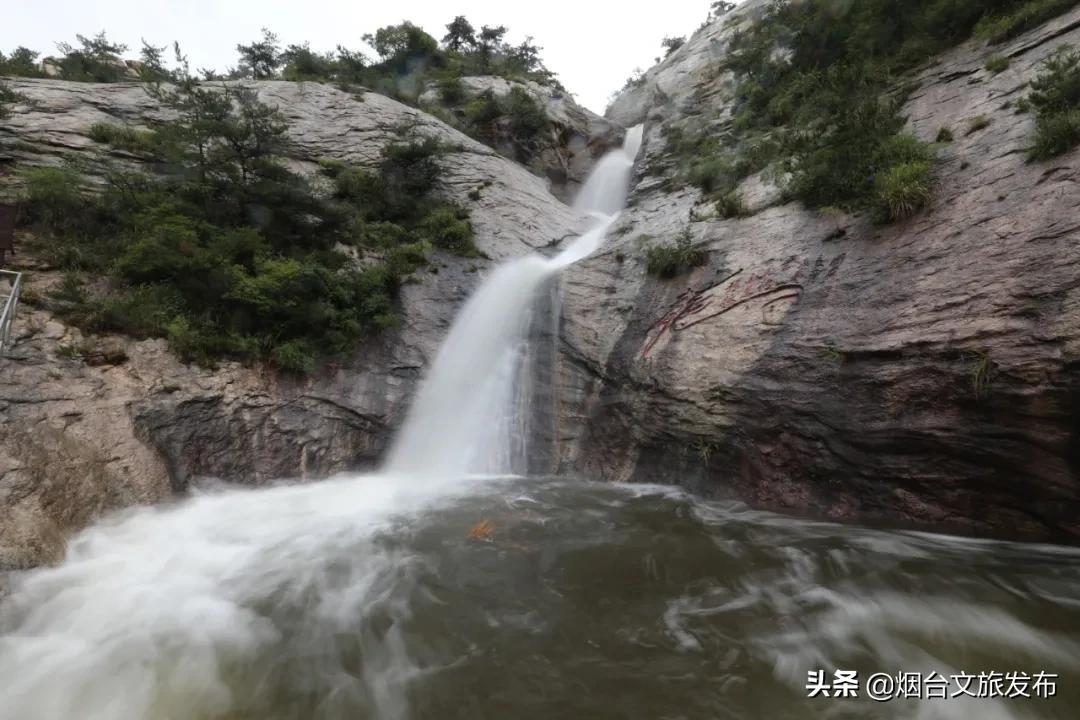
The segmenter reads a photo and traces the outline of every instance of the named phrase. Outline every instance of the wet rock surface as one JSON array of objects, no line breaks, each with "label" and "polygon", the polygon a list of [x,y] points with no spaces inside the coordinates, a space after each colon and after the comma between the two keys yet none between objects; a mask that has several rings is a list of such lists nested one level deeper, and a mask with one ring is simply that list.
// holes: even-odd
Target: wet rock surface
[{"label": "wet rock surface", "polygon": [[[1080,151],[1038,164],[1024,160],[1034,120],[1011,109],[1044,59],[1063,43],[1080,43],[1080,11],[1074,10],[1003,46],[963,45],[920,74],[905,109],[912,132],[930,142],[942,126],[958,130],[956,142],[940,147],[933,207],[896,226],[877,226],[859,218],[818,213],[782,201],[757,177],[740,187],[755,214],[730,221],[689,215],[699,196],[694,188],[669,189],[661,122],[700,113],[720,119],[728,115],[731,81],[713,67],[739,18],[733,14],[703,29],[614,103],[608,115],[619,122],[648,122],[632,205],[604,252],[569,271],[565,280],[564,343],[563,465],[595,478],[683,482],[705,491],[742,497],[757,506],[851,520],[891,523],[1075,543],[1080,541],[1080,262]],[[644,272],[644,247],[654,240],[671,242],[685,228],[710,253],[707,265],[673,280],[659,281]],[[982,67],[994,52],[1010,57],[1010,69],[994,76]],[[987,128],[964,135],[971,117],[990,118]]]}]

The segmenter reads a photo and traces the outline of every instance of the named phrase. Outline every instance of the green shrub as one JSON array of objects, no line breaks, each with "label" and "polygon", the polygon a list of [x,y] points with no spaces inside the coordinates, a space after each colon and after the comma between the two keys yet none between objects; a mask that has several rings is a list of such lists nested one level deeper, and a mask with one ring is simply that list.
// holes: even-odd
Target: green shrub
[{"label": "green shrub", "polygon": [[118,82],[127,78],[127,69],[119,56],[128,50],[127,46],[109,42],[104,31],[91,38],[81,35],[76,36],[80,46],[75,47],[67,43],[58,43],[58,48],[62,56],[59,60],[60,77],[65,80],[87,82]]},{"label": "green shrub", "polygon": [[464,113],[470,135],[490,144],[494,142],[498,135],[497,123],[503,114],[503,109],[492,91],[488,90],[471,99],[465,106]]},{"label": "green shrub", "polygon": [[746,216],[750,213],[736,190],[732,190],[718,199],[716,205],[718,214],[724,218],[733,218]]},{"label": "green shrub", "polygon": [[273,351],[273,358],[276,365],[284,371],[302,375],[309,374],[315,370],[317,353],[306,340],[290,340],[276,347]]},{"label": "green shrub", "polygon": [[991,122],[991,120],[985,116],[980,115],[971,119],[965,132],[965,136],[968,136],[989,126]]},{"label": "green shrub", "polygon": [[665,57],[670,55],[679,48],[685,44],[686,40],[685,36],[680,36],[678,37],[666,37],[662,40],[661,45],[665,50]]},{"label": "green shrub", "polygon": [[948,128],[943,126],[939,130],[935,138],[935,142],[944,143],[952,142],[954,138],[952,131]]},{"label": "green shrub", "polygon": [[13,50],[10,56],[6,56],[0,51],[0,76],[29,77],[41,77],[43,74],[39,66],[38,59],[39,53],[22,46]]},{"label": "green shrub", "polygon": [[118,149],[134,152],[151,152],[154,138],[153,132],[137,130],[129,126],[106,123],[94,123],[89,129],[89,137],[96,142],[106,144]]},{"label": "green shrub", "polygon": [[327,172],[332,176],[336,198],[353,204],[363,217],[380,217],[387,212],[386,187],[383,177],[379,174],[357,168],[342,168]]},{"label": "green shrub", "polygon": [[90,204],[85,195],[84,181],[80,175],[69,167],[44,167],[28,169],[22,175],[24,189],[20,207],[21,221],[42,228],[73,230],[86,224]]},{"label": "green shrub", "polygon": [[[280,116],[254,98],[229,88],[207,89],[187,80],[160,95],[179,118],[141,136],[152,162],[166,171],[159,176],[110,171],[95,192],[86,192],[86,181],[71,169],[38,169],[27,172],[23,220],[36,224],[43,245],[67,267],[88,269],[106,277],[86,285],[71,274],[51,299],[61,316],[90,331],[118,331],[138,337],[163,336],[182,358],[209,365],[221,357],[268,360],[287,372],[311,372],[320,357],[346,351],[367,335],[394,324],[397,293],[405,276],[422,266],[432,244],[467,254],[475,253],[468,213],[433,196],[439,179],[438,142],[406,137],[385,147],[383,160],[375,170],[360,170],[335,161],[321,162],[322,173],[330,180],[329,196],[286,168],[277,157],[284,128]],[[126,128],[103,125],[92,131],[98,140],[126,143],[133,137]],[[361,263],[335,248],[351,244],[363,257]]]},{"label": "green shrub", "polygon": [[[1034,7],[1041,18],[1066,9],[1062,2],[1009,0],[864,0],[855,3],[830,0],[802,0],[766,4],[758,21],[743,26],[732,38],[730,51],[718,69],[734,73],[736,84],[732,125],[712,123],[685,129],[665,128],[672,154],[681,159],[679,175],[710,194],[726,195],[743,176],[771,166],[789,176],[788,195],[810,206],[837,206],[849,211],[878,207],[880,188],[891,168],[922,160],[889,158],[891,138],[901,134],[907,120],[899,113],[911,84],[897,88],[896,81],[943,50],[969,37],[978,23],[986,17],[1016,16],[1009,27],[1027,24]],[[1002,59],[992,59],[989,68],[1003,70]],[[906,168],[894,172],[894,179],[912,169]],[[939,134],[939,142],[947,141],[950,132]]]},{"label": "green shrub", "polygon": [[505,113],[509,122],[509,130],[513,141],[522,152],[522,161],[526,160],[542,143],[544,133],[549,128],[550,123],[544,110],[536,100],[525,90],[515,86],[510,91],[505,101]]},{"label": "green shrub", "polygon": [[897,221],[908,217],[927,205],[931,201],[930,164],[924,161],[915,161],[894,165],[878,175],[875,181],[875,202],[880,216],[891,221]]},{"label": "green shrub", "polygon": [[1031,83],[1031,94],[1024,100],[1036,112],[1035,137],[1028,153],[1029,160],[1043,160],[1063,154],[1080,144],[1080,51],[1063,46],[1052,56],[1046,60],[1039,74]]},{"label": "green shrub", "polygon": [[478,251],[473,243],[473,231],[467,215],[461,208],[447,206],[438,209],[427,215],[418,227],[420,233],[430,241],[433,245],[463,256],[477,256]]},{"label": "green shrub", "polygon": [[[380,169],[389,194],[397,193],[413,197],[421,197],[432,191],[439,176],[440,170],[434,158],[442,150],[436,138],[426,137],[421,139],[389,144],[383,150],[383,158]],[[388,198],[391,202],[397,198]]]},{"label": "green shrub", "polygon": [[1068,46],[1061,46],[1058,51],[1044,62],[1040,72],[1030,84],[1031,90],[1028,100],[1039,115],[1071,110],[1080,107],[1080,50],[1073,49]]},{"label": "green shrub", "polygon": [[1080,109],[1051,113],[1037,119],[1035,141],[1028,153],[1030,160],[1045,160],[1065,153],[1080,144]]},{"label": "green shrub", "polygon": [[429,243],[425,240],[411,242],[406,242],[392,246],[388,249],[385,259],[385,267],[393,278],[404,277],[429,264],[427,256],[431,248]]},{"label": "green shrub", "polygon": [[1009,59],[1007,57],[1000,55],[993,55],[985,62],[985,69],[990,72],[996,74],[1001,73],[1009,67],[1010,63]]},{"label": "green shrub", "polygon": [[874,163],[878,168],[887,167],[899,164],[917,162],[932,163],[934,156],[931,147],[919,140],[915,136],[908,133],[904,132],[887,137],[877,148],[873,158]]},{"label": "green shrub", "polygon": [[184,306],[183,297],[176,289],[167,285],[137,285],[124,292],[87,302],[83,309],[87,314],[80,324],[91,331],[118,332],[140,338],[160,336],[165,333],[169,323]]},{"label": "green shrub", "polygon": [[646,256],[646,271],[650,274],[663,279],[669,279],[704,264],[707,258],[706,252],[694,246],[690,232],[686,229],[674,243],[668,244],[656,244],[649,247]]},{"label": "green shrub", "polygon": [[0,120],[6,117],[11,113],[7,106],[16,103],[26,101],[26,97],[10,88],[6,83],[0,81]]},{"label": "green shrub", "polygon": [[449,76],[439,80],[437,84],[438,89],[442,102],[449,106],[453,107],[462,103],[466,98],[466,93],[465,88],[459,76]]}]

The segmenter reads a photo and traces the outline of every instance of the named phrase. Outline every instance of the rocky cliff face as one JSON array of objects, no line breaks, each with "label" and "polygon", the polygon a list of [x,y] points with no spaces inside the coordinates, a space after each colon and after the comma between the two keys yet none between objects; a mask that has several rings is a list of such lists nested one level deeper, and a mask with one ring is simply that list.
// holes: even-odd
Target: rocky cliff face
[{"label": "rocky cliff face", "polygon": [[[442,193],[470,209],[478,246],[490,261],[435,254],[429,271],[420,270],[402,292],[401,325],[358,348],[355,355],[302,381],[228,363],[213,372],[179,363],[158,340],[138,342],[119,337],[85,338],[32,305],[60,276],[23,255],[15,264],[28,272],[26,298],[15,324],[12,354],[0,359],[0,545],[0,568],[24,567],[57,558],[66,535],[107,509],[165,500],[203,477],[256,485],[280,478],[315,477],[372,465],[378,457],[458,308],[490,266],[502,259],[556,243],[578,231],[583,221],[549,192],[546,181],[424,113],[373,93],[354,95],[316,83],[254,82],[262,100],[278,106],[288,119],[293,145],[290,159],[302,169],[326,157],[362,165],[377,162],[383,145],[397,138],[401,126],[461,148],[442,157]],[[0,125],[0,163],[19,166],[56,163],[71,157],[92,169],[109,150],[86,137],[93,122],[144,123],[162,110],[135,84],[94,85],[44,80],[11,83],[30,100]],[[121,350],[129,359],[114,365]],[[468,196],[480,187],[479,200]]]},{"label": "rocky cliff face", "polygon": [[[461,78],[461,86],[464,96],[470,99],[489,91],[496,97],[505,97],[515,87],[523,89],[542,109],[550,123],[542,148],[527,164],[537,174],[549,179],[552,192],[562,200],[569,202],[583,183],[596,160],[621,141],[622,126],[599,116],[577,104],[573,97],[562,91],[532,81],[518,82],[495,76],[469,76]],[[439,88],[433,86],[420,96],[421,104],[439,105],[441,101]],[[508,138],[504,138],[504,146],[496,148],[505,156],[513,158],[516,151]]]},{"label": "rocky cliff face", "polygon": [[[622,124],[647,123],[632,204],[603,252],[567,272],[565,287],[562,431],[562,463],[594,477],[618,480],[668,480],[738,497],[761,507],[811,513],[837,519],[898,523],[1070,542],[1080,541],[1080,176],[1080,151],[1034,165],[1024,160],[1034,121],[1010,109],[1041,62],[1062,43],[1080,44],[1080,10],[1074,10],[1003,46],[963,45],[920,74],[906,107],[911,131],[928,142],[945,126],[958,138],[940,151],[933,208],[895,226],[875,226],[859,218],[822,214],[780,201],[776,189],[753,177],[739,188],[754,214],[730,221],[711,217],[695,188],[670,189],[674,175],[660,130],[663,123],[697,114],[721,124],[728,117],[733,79],[715,69],[733,31],[763,6],[754,0],[703,29],[614,102],[608,116]],[[674,280],[660,281],[644,274],[643,238],[670,240],[686,229],[708,252],[708,264]],[[983,68],[993,52],[1009,57],[1009,69],[995,76]],[[989,118],[988,127],[965,134],[973,117]]]}]

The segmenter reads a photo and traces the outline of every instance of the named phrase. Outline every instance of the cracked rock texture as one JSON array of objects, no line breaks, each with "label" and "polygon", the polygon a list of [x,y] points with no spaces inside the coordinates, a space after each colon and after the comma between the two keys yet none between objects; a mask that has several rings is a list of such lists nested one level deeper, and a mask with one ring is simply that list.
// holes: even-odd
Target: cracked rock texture
[{"label": "cracked rock texture", "polygon": [[[940,148],[933,207],[903,223],[886,227],[788,204],[762,178],[750,178],[739,190],[755,213],[740,219],[715,219],[694,188],[664,189],[673,172],[665,151],[661,124],[699,115],[721,124],[728,118],[733,79],[715,68],[733,30],[763,6],[751,0],[734,13],[709,24],[613,103],[608,116],[621,124],[647,123],[630,207],[602,253],[569,270],[564,281],[561,453],[563,467],[603,480],[672,481],[745,500],[756,506],[848,520],[1080,543],[1080,149],[1043,163],[1026,163],[1024,150],[1032,136],[1033,118],[1011,109],[1042,61],[1064,42],[1080,46],[1080,8],[1004,45],[989,48],[973,41],[946,54],[919,75],[905,110],[913,133],[931,142],[941,127],[953,128],[957,140]],[[645,237],[669,241],[686,228],[708,253],[708,264],[673,280],[659,281],[644,274]],[[1010,57],[1009,69],[994,76],[982,67],[995,52]],[[966,134],[971,119],[980,114],[991,120],[987,128]]]},{"label": "cracked rock texture", "polygon": [[[277,479],[319,477],[343,470],[370,467],[385,449],[391,430],[402,421],[406,405],[460,304],[496,262],[574,236],[584,221],[550,193],[545,180],[422,112],[373,93],[351,94],[317,83],[253,82],[263,100],[278,106],[288,119],[293,146],[289,154],[300,170],[325,157],[371,165],[403,125],[460,149],[441,156],[443,194],[469,208],[478,246],[491,260],[465,259],[435,252],[430,271],[422,270],[402,289],[400,326],[363,343],[350,358],[324,367],[307,380],[284,379],[267,370],[226,363],[213,372],[178,362],[159,340],[137,341],[122,337],[86,338],[31,304],[61,278],[24,255],[15,256],[15,269],[25,270],[26,296],[15,321],[12,352],[0,362],[0,570],[30,566],[60,558],[65,536],[108,509],[164,501],[205,478],[257,485]],[[13,107],[13,115],[0,123],[0,164],[19,167],[52,164],[75,157],[92,171],[110,151],[86,137],[94,122],[123,122],[138,126],[164,113],[137,84],[86,84],[47,80],[11,80],[11,84],[33,102]],[[107,349],[123,350],[130,359],[117,365],[102,364]],[[478,201],[468,197],[470,191],[483,185]],[[113,159],[136,161],[120,152]]]}]

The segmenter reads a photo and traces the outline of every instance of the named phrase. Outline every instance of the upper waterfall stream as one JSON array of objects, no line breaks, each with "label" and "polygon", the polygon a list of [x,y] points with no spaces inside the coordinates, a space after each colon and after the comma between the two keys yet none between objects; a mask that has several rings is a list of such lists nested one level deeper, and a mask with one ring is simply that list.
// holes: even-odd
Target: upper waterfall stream
[{"label": "upper waterfall stream", "polygon": [[[134,509],[111,515],[71,539],[63,563],[14,576],[0,602],[0,720],[365,720],[734,719],[878,718],[1072,718],[1080,698],[1080,551],[1052,546],[969,540],[927,534],[854,528],[757,512],[739,503],[699,499],[674,489],[522,475],[529,357],[537,294],[560,270],[595,253],[623,204],[641,137],[640,126],[597,166],[575,204],[591,225],[554,257],[526,256],[497,267],[464,306],[437,355],[381,472],[265,488],[200,491],[169,506]],[[808,671],[876,673],[1044,672],[1060,674],[1056,697],[1028,700],[959,698],[931,701],[806,697]]]},{"label": "upper waterfall stream", "polygon": [[515,405],[524,357],[528,350],[528,332],[538,289],[551,275],[595,252],[625,201],[634,160],[640,146],[643,127],[629,129],[622,147],[606,155],[594,169],[581,190],[574,208],[592,218],[592,226],[552,259],[531,255],[506,262],[491,275],[465,304],[441,348],[394,443],[387,466],[388,472],[455,477],[468,473],[509,474],[521,471],[521,458],[514,458],[514,448],[520,448],[509,436],[517,426],[515,414],[529,410]]}]

